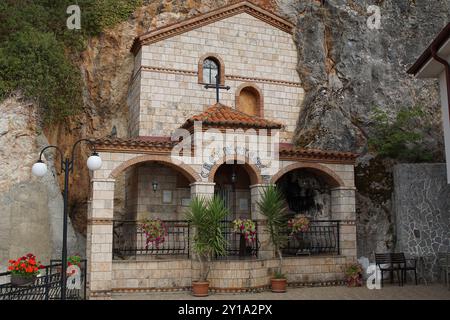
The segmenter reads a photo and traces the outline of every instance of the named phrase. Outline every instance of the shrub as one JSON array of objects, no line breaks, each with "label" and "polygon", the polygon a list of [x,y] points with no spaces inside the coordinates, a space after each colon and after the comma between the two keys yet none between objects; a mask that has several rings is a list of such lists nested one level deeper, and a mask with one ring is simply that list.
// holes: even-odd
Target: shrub
[{"label": "shrub", "polygon": [[432,153],[424,147],[423,123],[428,126],[424,110],[420,105],[412,108],[402,108],[393,119],[390,119],[387,112],[377,108],[373,111],[374,130],[371,137],[368,141],[369,148],[377,152],[380,156],[410,162],[426,162],[432,160]]}]

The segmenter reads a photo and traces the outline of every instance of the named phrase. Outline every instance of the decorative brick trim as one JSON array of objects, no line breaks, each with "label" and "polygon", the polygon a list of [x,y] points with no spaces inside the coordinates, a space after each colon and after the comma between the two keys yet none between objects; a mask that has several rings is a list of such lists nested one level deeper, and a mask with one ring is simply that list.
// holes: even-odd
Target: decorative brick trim
[{"label": "decorative brick trim", "polygon": [[89,293],[89,297],[94,297],[94,298],[98,297],[103,298],[110,298],[111,296],[111,291],[109,290],[94,290],[96,291],[90,290]]},{"label": "decorative brick trim", "polygon": [[173,74],[180,74],[192,76],[195,76],[199,73],[195,71],[194,71],[179,69],[168,68],[149,66],[141,66],[140,70],[141,69],[145,71],[154,72],[164,73]]},{"label": "decorative brick trim", "polygon": [[211,59],[215,60],[219,67],[219,77],[220,75],[219,84],[221,85],[225,85],[225,64],[222,58],[218,55],[214,53],[206,53],[199,58],[198,67],[198,83],[200,84],[207,84],[205,83],[204,83],[203,74],[203,66],[204,60],[208,58],[213,58]]},{"label": "decorative brick trim", "polygon": [[341,286],[345,285],[345,281],[341,280],[331,280],[333,281],[329,281],[309,282],[289,282],[288,280],[287,286],[290,287],[294,288],[305,287],[320,287],[337,286]]},{"label": "decorative brick trim", "polygon": [[242,81],[247,82],[260,83],[264,83],[280,85],[286,86],[297,87],[302,88],[302,87],[301,83],[297,82],[292,82],[288,81],[271,79],[265,78],[251,77],[247,77],[235,75],[225,75],[225,78],[228,80]]},{"label": "decorative brick trim", "polygon": [[112,225],[113,223],[113,219],[107,218],[101,219],[97,219],[93,218],[95,219],[89,219],[87,220],[88,224],[93,225]]},{"label": "decorative brick trim", "polygon": [[244,112],[241,108],[240,103],[240,99],[239,99],[241,91],[247,88],[251,88],[256,91],[257,95],[257,112],[256,116],[263,118],[264,118],[264,96],[260,88],[255,84],[251,82],[245,82],[240,85],[236,90],[235,95],[235,103],[236,109],[242,112]]},{"label": "decorative brick trim", "polygon": [[151,287],[149,288],[113,288],[111,291],[115,293],[145,293],[164,292],[175,292],[190,291],[192,287],[177,287],[161,288]]},{"label": "decorative brick trim", "polygon": [[[224,80],[221,79],[221,84],[225,84],[225,80],[242,81],[242,82],[257,83],[263,83],[294,87],[302,88],[302,84],[298,82],[292,82],[288,81],[265,78],[251,77],[247,77],[236,75],[228,75],[224,73]],[[153,72],[173,74],[181,74],[191,76],[198,76],[200,80],[200,72],[189,70],[170,68],[159,67],[153,66],[141,66],[136,73],[137,74],[142,70],[149,72]],[[204,83],[199,80],[199,83],[203,84]],[[211,54],[207,55],[211,57]]]},{"label": "decorative brick trim", "polygon": [[131,52],[136,55],[142,46],[153,43],[187,32],[241,13],[246,13],[279,29],[290,34],[293,34],[293,24],[286,20],[256,5],[246,1],[235,4],[232,4],[182,21],[158,28],[140,36],[135,39],[131,48]]},{"label": "decorative brick trim", "polygon": [[287,166],[283,168],[271,178],[271,183],[275,183],[285,174],[291,171],[298,169],[312,169],[317,172],[323,177],[324,177],[328,184],[333,187],[344,186],[346,185],[338,175],[328,168],[324,166],[317,163],[309,163],[299,162]]},{"label": "decorative brick trim", "polygon": [[[261,184],[263,183],[262,178],[260,174],[260,170],[253,164],[249,163],[249,159],[242,156],[234,155],[234,160],[240,161],[245,163],[239,164],[238,162],[238,165],[243,165],[250,178],[250,185]],[[214,164],[209,172],[208,181],[210,182],[214,182],[215,173],[221,165],[227,163],[225,162],[231,158],[231,156],[224,156],[223,158],[218,161]]]},{"label": "decorative brick trim", "polygon": [[120,173],[124,171],[128,168],[139,163],[148,162],[159,162],[164,164],[181,173],[188,179],[190,183],[197,181],[201,181],[201,179],[197,172],[194,171],[191,167],[181,163],[174,163],[168,156],[156,155],[152,155],[148,154],[150,155],[146,155],[136,156],[136,157],[124,162],[113,170],[110,175],[110,178],[116,178]]}]

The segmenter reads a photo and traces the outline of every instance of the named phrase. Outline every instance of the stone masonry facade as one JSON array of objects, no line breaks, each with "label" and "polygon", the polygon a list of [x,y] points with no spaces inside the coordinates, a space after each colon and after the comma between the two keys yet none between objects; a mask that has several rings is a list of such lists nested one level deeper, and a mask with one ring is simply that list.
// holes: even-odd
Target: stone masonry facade
[{"label": "stone masonry facade", "polygon": [[[87,250],[88,270],[88,294],[91,299],[110,299],[112,292],[121,292],[189,289],[192,281],[198,279],[199,267],[193,254],[186,258],[148,256],[143,259],[113,260],[113,230],[117,181],[125,180],[124,207],[125,216],[119,218],[138,219],[157,216],[171,220],[182,219],[186,201],[195,196],[210,198],[215,194],[215,177],[221,166],[231,159],[244,168],[250,181],[248,188],[239,190],[239,196],[247,199],[248,216],[262,226],[258,231],[260,246],[257,257],[243,260],[214,260],[209,279],[211,289],[217,291],[253,291],[267,288],[277,263],[265,225],[265,217],[260,213],[257,205],[263,190],[292,171],[304,170],[314,173],[328,185],[330,194],[329,217],[339,221],[339,254],[331,255],[289,257],[284,259],[283,268],[291,284],[337,283],[343,281],[345,264],[356,261],[356,240],[354,166],[355,155],[329,151],[296,149],[291,143],[304,94],[297,71],[297,52],[292,33],[292,24],[248,2],[241,2],[170,25],[154,30],[137,38],[131,50],[135,55],[134,74],[130,82],[128,102],[129,108],[129,139],[103,139],[95,142],[103,162],[102,168],[94,173],[92,178],[88,222]],[[219,155],[215,152],[229,146],[228,137],[216,139],[214,144],[204,144],[204,132],[191,127],[193,134],[187,141],[194,142],[192,149],[194,153],[200,148],[205,157],[190,161],[170,155],[177,143],[169,141],[171,134],[195,116],[200,114],[215,107],[222,119],[209,119],[216,124],[209,127],[219,132],[237,128],[236,141],[259,138],[268,126],[268,140],[262,140],[262,145],[272,152],[259,154],[259,163],[252,162],[251,155],[233,148],[231,154]],[[219,104],[211,106],[215,100],[215,91],[205,89],[199,74],[204,57],[214,56],[220,63],[221,83],[230,87],[229,91],[222,90]],[[237,112],[237,96],[247,85],[258,96],[258,114],[250,115]],[[173,197],[170,203],[163,202],[162,190],[170,191]],[[158,180],[158,191],[151,190],[153,180]],[[266,171],[265,164],[272,169]]]}]

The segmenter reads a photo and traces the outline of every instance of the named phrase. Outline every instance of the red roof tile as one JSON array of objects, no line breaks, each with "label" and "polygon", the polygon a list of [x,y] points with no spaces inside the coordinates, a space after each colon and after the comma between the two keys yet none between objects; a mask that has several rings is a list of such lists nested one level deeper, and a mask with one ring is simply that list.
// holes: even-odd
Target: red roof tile
[{"label": "red roof tile", "polygon": [[203,112],[188,119],[182,126],[182,128],[187,128],[192,126],[195,121],[201,121],[203,125],[210,126],[233,127],[237,128],[242,127],[260,129],[279,129],[283,126],[279,123],[264,119],[256,116],[252,116],[219,103],[216,103]]}]

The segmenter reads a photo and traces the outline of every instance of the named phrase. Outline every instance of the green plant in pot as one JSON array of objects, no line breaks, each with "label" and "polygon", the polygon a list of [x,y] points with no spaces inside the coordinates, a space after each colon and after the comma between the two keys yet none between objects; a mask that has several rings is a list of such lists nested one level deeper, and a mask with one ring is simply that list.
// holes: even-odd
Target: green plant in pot
[{"label": "green plant in pot", "polygon": [[286,214],[287,210],[283,196],[279,189],[275,185],[270,185],[264,189],[261,195],[261,198],[258,202],[258,206],[261,214],[265,216],[267,221],[267,229],[269,233],[270,240],[279,260],[278,266],[271,281],[272,292],[286,292],[287,280],[282,271],[283,258],[281,249],[285,246],[288,240],[287,231],[287,221]]},{"label": "green plant in pot", "polygon": [[223,256],[226,251],[226,240],[223,233],[221,222],[225,219],[229,212],[221,198],[216,196],[208,200],[198,197],[194,197],[191,202],[189,208],[186,213],[186,217],[190,224],[194,228],[193,241],[193,247],[200,265],[200,276],[198,280],[192,282],[193,296],[207,296],[209,289],[208,277],[210,272],[212,259],[217,256]]}]

